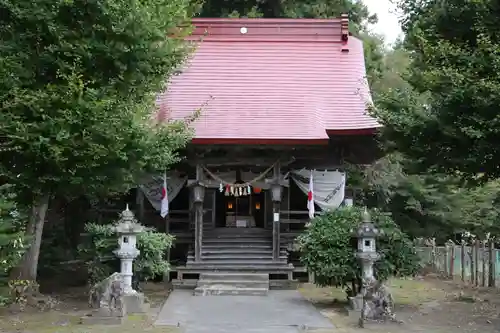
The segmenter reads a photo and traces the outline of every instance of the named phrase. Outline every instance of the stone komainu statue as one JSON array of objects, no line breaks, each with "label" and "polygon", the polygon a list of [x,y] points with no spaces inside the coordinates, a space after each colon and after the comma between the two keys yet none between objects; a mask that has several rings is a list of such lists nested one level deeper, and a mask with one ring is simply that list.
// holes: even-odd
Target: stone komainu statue
[{"label": "stone komainu statue", "polygon": [[115,273],[91,287],[89,294],[89,305],[91,308],[98,309],[121,310],[123,306],[122,299],[124,292],[123,278],[120,273]]},{"label": "stone komainu statue", "polygon": [[388,320],[397,322],[394,312],[394,301],[391,293],[388,287],[384,283],[380,282],[373,278],[371,279],[365,279],[363,282],[363,306],[359,325],[364,328],[364,320],[379,321],[384,321]]}]

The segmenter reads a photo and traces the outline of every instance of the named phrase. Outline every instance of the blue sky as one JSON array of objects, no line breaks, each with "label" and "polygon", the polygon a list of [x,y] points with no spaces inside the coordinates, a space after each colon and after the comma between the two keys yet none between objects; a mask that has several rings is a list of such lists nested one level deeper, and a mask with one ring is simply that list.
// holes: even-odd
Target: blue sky
[{"label": "blue sky", "polygon": [[395,6],[391,2],[391,0],[362,0],[368,8],[371,13],[377,14],[379,21],[377,24],[371,27],[372,31],[384,36],[387,44],[391,44],[402,34],[400,26],[398,20],[398,16],[395,12]]}]

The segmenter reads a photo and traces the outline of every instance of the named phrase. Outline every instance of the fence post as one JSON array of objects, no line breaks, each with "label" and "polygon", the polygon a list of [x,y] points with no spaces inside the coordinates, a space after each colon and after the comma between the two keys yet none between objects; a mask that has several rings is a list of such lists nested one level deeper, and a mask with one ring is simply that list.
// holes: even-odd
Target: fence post
[{"label": "fence post", "polygon": [[462,240],[461,245],[461,278],[462,282],[465,282],[466,274],[466,247],[465,243],[466,244],[464,240]]},{"label": "fence post", "polygon": [[437,272],[437,262],[436,247],[435,238],[432,238],[431,241],[431,258],[432,268],[434,272]]},{"label": "fence post", "polygon": [[470,259],[470,283],[473,285],[475,281],[474,254],[474,242],[473,240],[468,248],[467,252]]},{"label": "fence post", "polygon": [[479,286],[479,259],[480,241],[477,239],[476,238],[474,245],[474,252],[475,270],[475,286]]},{"label": "fence post", "polygon": [[445,243],[444,254],[444,275],[447,279],[449,277],[448,266],[450,254],[450,247],[448,242]]},{"label": "fence post", "polygon": [[493,239],[489,241],[488,251],[489,249],[489,280],[488,278],[489,287],[495,287],[496,285],[496,256],[494,240]]},{"label": "fence post", "polygon": [[454,243],[451,246],[451,250],[450,267],[450,276],[453,280],[454,278],[454,269],[455,263],[456,247]]},{"label": "fence post", "polygon": [[484,287],[488,286],[487,285],[486,281],[487,271],[486,273],[487,267],[487,262],[486,264],[487,259],[486,246],[486,241],[482,241],[482,253],[481,257],[482,267],[482,281],[481,285]]}]

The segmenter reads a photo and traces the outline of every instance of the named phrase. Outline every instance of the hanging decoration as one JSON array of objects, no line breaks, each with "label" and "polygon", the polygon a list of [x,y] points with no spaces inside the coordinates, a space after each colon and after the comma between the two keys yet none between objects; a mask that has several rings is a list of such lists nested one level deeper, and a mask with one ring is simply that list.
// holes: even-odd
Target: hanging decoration
[{"label": "hanging decoration", "polygon": [[233,196],[244,196],[249,195],[252,193],[251,186],[246,184],[226,184],[225,186],[221,183],[220,182],[219,190],[222,194],[223,191],[225,195],[228,196],[232,195]]},{"label": "hanging decoration", "polygon": [[[252,194],[252,184],[256,182],[261,181],[274,167],[277,162],[276,162],[262,173],[250,181],[246,182],[238,183],[233,183],[225,181],[224,180],[208,170],[204,165],[203,168],[207,175],[211,177],[214,180],[220,183],[219,187],[219,191],[227,196],[236,196],[234,197],[242,196],[246,196]],[[260,193],[261,189],[259,188],[254,188],[254,193]]]}]

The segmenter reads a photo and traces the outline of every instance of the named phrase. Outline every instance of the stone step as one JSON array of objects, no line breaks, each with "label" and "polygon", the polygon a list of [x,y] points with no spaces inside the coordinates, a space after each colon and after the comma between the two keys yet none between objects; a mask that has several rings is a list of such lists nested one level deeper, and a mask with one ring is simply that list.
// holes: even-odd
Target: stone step
[{"label": "stone step", "polygon": [[[212,248],[207,249],[202,246],[202,255],[205,256],[219,255],[223,255],[244,254],[267,255],[272,255],[272,247],[268,249],[268,248],[263,249],[261,248],[230,248],[226,249]],[[280,254],[283,255],[287,255],[287,251],[281,249]],[[190,251],[191,256],[194,252]]]},{"label": "stone step", "polygon": [[[203,251],[208,250],[219,250],[242,249],[253,249],[258,250],[256,249],[263,250],[272,250],[273,247],[272,244],[258,243],[260,244],[252,244],[250,245],[246,243],[227,243],[223,244],[217,243],[213,242],[215,243],[206,243],[202,244],[202,247]],[[286,247],[281,247],[284,248]]]},{"label": "stone step", "polygon": [[255,281],[264,282],[269,281],[269,275],[260,273],[252,273],[230,272],[208,272],[200,274],[200,280],[215,280],[222,281],[227,280],[232,281],[236,280],[241,281]]},{"label": "stone step", "polygon": [[222,288],[219,286],[214,286],[212,287],[197,287],[194,291],[194,295],[199,296],[228,296],[232,295],[245,296],[266,296],[268,293],[268,288],[238,288],[229,286]]},{"label": "stone step", "polygon": [[189,265],[183,266],[179,266],[176,268],[178,272],[181,272],[185,274],[202,274],[208,272],[229,272],[250,273],[254,273],[258,272],[272,274],[286,274],[294,270],[294,266],[290,264],[261,265],[256,265],[240,264],[236,265],[232,264],[228,265],[218,265],[202,263],[192,263]]},{"label": "stone step", "polygon": [[186,268],[198,267],[205,266],[211,266],[220,270],[231,267],[247,267],[250,269],[260,267],[272,267],[288,265],[286,260],[282,260],[275,262],[271,260],[267,261],[261,260],[248,260],[244,261],[230,260],[224,261],[226,260],[214,260],[209,262],[186,262]]},{"label": "stone step", "polygon": [[272,230],[268,229],[252,227],[250,228],[225,227],[224,227],[213,228],[213,233],[218,234],[259,234],[268,235],[272,234]]},{"label": "stone step", "polygon": [[[266,261],[273,260],[272,254],[263,255],[249,254],[225,254],[223,255],[202,255],[202,260],[209,262],[216,261],[246,261],[244,262],[251,261]],[[278,258],[281,260],[287,261],[288,257],[287,255],[282,255]],[[194,261],[194,255],[188,255],[187,260],[190,261]]]},{"label": "stone step", "polygon": [[187,289],[192,290],[196,288],[198,281],[198,279],[181,279],[183,280],[176,279],[172,279],[171,284],[172,282],[172,287],[175,289]]},{"label": "stone step", "polygon": [[244,288],[269,288],[269,280],[265,281],[238,280],[218,280],[200,279],[197,283],[197,287],[206,288],[212,287],[213,288],[217,286],[227,287]]},{"label": "stone step", "polygon": [[230,233],[224,234],[220,234],[212,233],[208,231],[202,235],[206,238],[220,239],[229,238],[236,238],[241,239],[245,238],[250,239],[256,239],[260,238],[265,239],[272,240],[272,236],[267,234],[256,234],[258,233],[250,234],[240,234],[236,233],[232,234]]},{"label": "stone step", "polygon": [[[211,246],[209,247],[202,246],[201,250],[201,254],[210,256],[219,255],[228,255],[257,256],[265,256],[272,255],[273,251],[272,247],[270,248],[263,248],[257,247],[259,248],[247,247],[246,248],[240,247],[235,247],[229,246],[220,248]],[[194,251],[193,247],[190,247],[187,254],[190,255],[194,255]],[[280,251],[283,255],[289,254],[288,253],[285,248],[281,248]]]},{"label": "stone step", "polygon": [[250,244],[248,243],[255,244],[271,244],[272,246],[272,240],[270,239],[256,238],[238,238],[234,237],[222,238],[208,238],[204,237],[202,240],[203,245],[204,244],[230,244],[241,243]]}]

